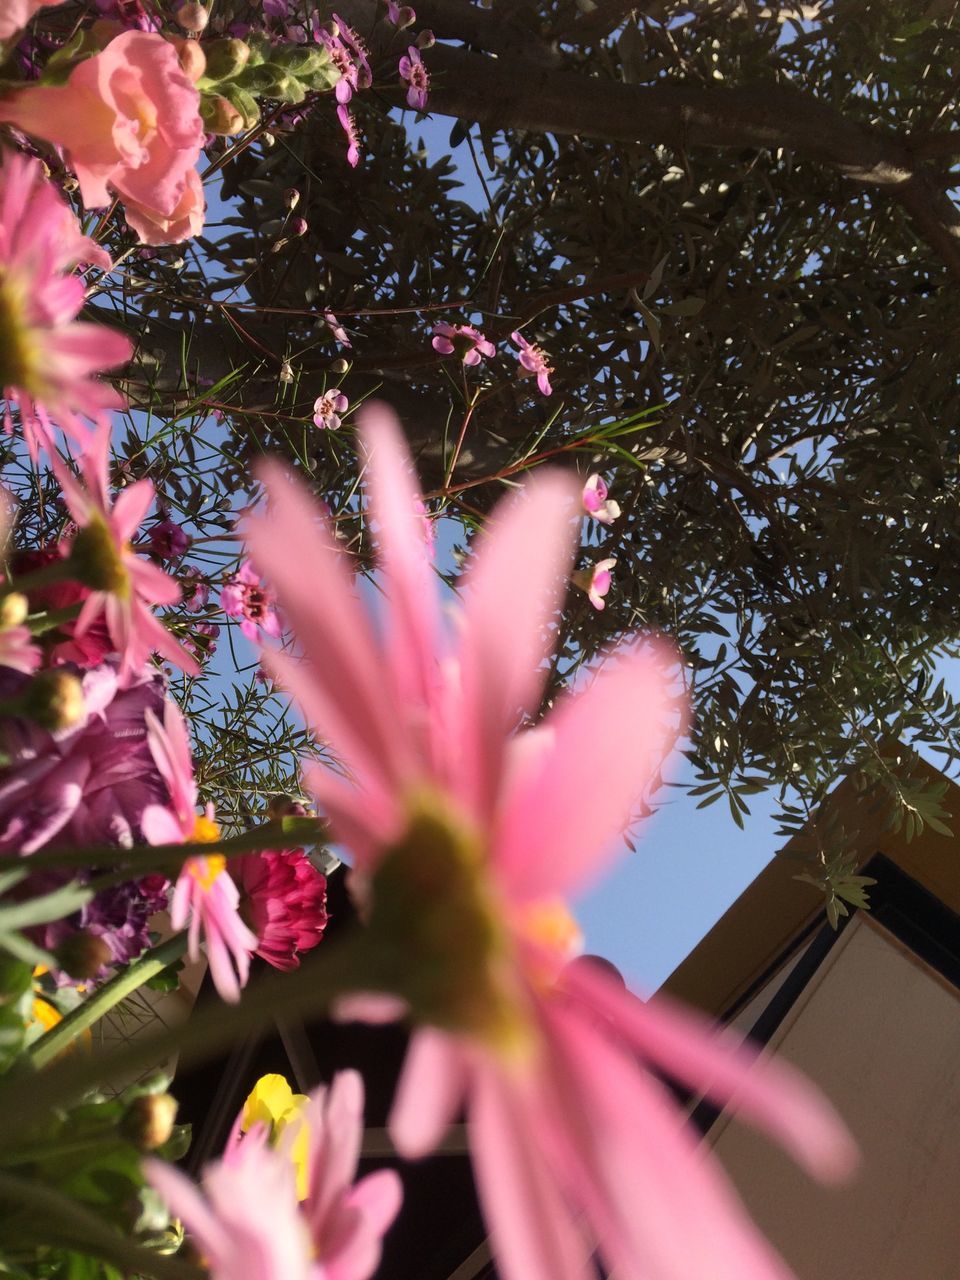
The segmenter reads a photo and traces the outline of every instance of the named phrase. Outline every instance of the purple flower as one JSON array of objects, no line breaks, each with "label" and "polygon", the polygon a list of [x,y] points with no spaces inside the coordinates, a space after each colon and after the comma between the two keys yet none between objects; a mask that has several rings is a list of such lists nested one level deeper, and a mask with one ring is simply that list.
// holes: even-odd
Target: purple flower
[{"label": "purple flower", "polygon": [[518,361],[528,376],[536,376],[539,390],[545,396],[549,396],[552,392],[549,375],[554,372],[553,367],[548,365],[546,355],[540,347],[527,341],[519,332],[515,331],[511,335],[511,340],[518,348]]},{"label": "purple flower", "polygon": [[263,0],[263,11],[264,15],[270,18],[274,18],[282,21],[288,17],[289,11],[289,0]]},{"label": "purple flower", "polygon": [[359,138],[354,118],[352,114],[345,105],[338,105],[337,110],[337,117],[348,139],[347,160],[351,167],[357,167],[360,157]]},{"label": "purple flower", "polygon": [[249,561],[244,561],[235,576],[222,588],[220,600],[221,607],[228,616],[241,618],[240,630],[252,642],[258,641],[260,631],[274,638],[279,638],[281,631],[279,619],[274,608],[274,598],[263,585]]},{"label": "purple flower", "polygon": [[356,65],[356,89],[362,90],[370,87],[373,78],[368,58],[368,52],[364,42],[354,29],[337,14],[333,12],[332,17],[339,30],[339,38],[346,45],[355,61]]},{"label": "purple flower", "polygon": [[158,559],[172,561],[180,559],[191,545],[192,539],[179,524],[167,518],[150,528],[149,535],[151,551]]},{"label": "purple flower", "polygon": [[313,422],[320,429],[338,429],[341,425],[341,415],[346,412],[349,402],[346,396],[335,388],[327,391],[315,401],[313,408]]},{"label": "purple flower", "polygon": [[413,25],[416,21],[416,12],[412,7],[398,4],[393,0],[387,0],[387,21],[400,30]]},{"label": "purple flower", "polygon": [[496,353],[496,346],[486,338],[481,331],[470,325],[453,325],[441,321],[434,324],[432,344],[433,348],[442,355],[460,354],[463,364],[470,366],[478,365],[482,357],[492,358]]},{"label": "purple flower", "polygon": [[422,62],[420,53],[416,46],[410,45],[406,55],[399,60],[399,75],[408,84],[407,105],[419,111],[426,111],[430,79],[426,66]]}]

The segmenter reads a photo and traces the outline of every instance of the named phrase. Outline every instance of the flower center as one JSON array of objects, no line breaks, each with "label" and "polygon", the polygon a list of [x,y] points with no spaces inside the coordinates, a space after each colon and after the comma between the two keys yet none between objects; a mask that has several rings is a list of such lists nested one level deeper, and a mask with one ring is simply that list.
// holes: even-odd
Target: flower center
[{"label": "flower center", "polygon": [[37,374],[35,353],[37,344],[31,342],[30,327],[26,321],[27,316],[26,297],[0,265],[0,389],[12,386],[29,392]]},{"label": "flower center", "polygon": [[118,549],[115,538],[104,520],[94,513],[89,523],[78,531],[71,547],[70,565],[79,581],[94,590],[108,592],[127,600],[131,594],[131,581],[122,558],[122,550],[130,548]]}]

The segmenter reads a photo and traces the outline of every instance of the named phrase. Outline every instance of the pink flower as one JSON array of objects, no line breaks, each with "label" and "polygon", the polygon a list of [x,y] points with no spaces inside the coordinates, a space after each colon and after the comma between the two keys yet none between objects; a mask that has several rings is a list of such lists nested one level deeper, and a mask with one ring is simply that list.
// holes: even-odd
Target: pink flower
[{"label": "pink flower", "polygon": [[209,598],[210,588],[201,570],[194,566],[189,566],[182,571],[180,579],[183,592],[182,604],[185,609],[191,612],[198,612],[207,606]]},{"label": "pink flower", "polygon": [[28,627],[20,625],[8,625],[0,629],[0,667],[12,669],[25,674],[30,674],[38,669],[42,661],[42,654]]},{"label": "pink flower", "polygon": [[421,58],[420,51],[415,45],[410,45],[406,56],[401,57],[398,67],[400,76],[408,85],[407,105],[419,111],[426,111],[430,81],[429,73]]},{"label": "pink flower", "polygon": [[365,43],[355,30],[337,14],[333,12],[332,17],[338,29],[339,39],[345,44],[356,63],[356,82],[355,86],[359,91],[370,87],[373,79],[368,57],[368,51]]},{"label": "pink flower", "polygon": [[[82,669],[88,669],[101,663],[113,650],[113,645],[102,617],[95,621],[78,636],[75,621],[61,622],[54,634],[62,638],[47,649],[48,665],[74,664]],[[84,601],[90,596],[90,589],[77,582],[65,580],[28,591],[31,612],[53,612]],[[70,549],[65,539],[51,547],[36,551],[19,553],[14,560],[15,573],[27,573],[69,557]]]},{"label": "pink flower", "polygon": [[347,159],[350,166],[355,168],[359,164],[360,154],[359,136],[354,118],[352,114],[345,105],[338,105],[336,113],[341,126],[346,134],[348,142]]},{"label": "pink flower", "polygon": [[133,221],[149,228],[155,244],[163,219],[182,220],[182,204],[203,144],[204,130],[199,112],[199,92],[181,67],[175,47],[160,35],[131,29],[114,38],[101,52],[76,64],[63,86],[31,86],[16,90],[0,102],[0,119],[64,149],[69,166],[76,172],[84,204],[89,208],[106,207],[116,193],[135,210]]},{"label": "pink flower", "polygon": [[[211,972],[217,990],[224,1000],[236,1002],[249,976],[250,955],[257,947],[257,938],[242,921],[239,912],[239,892],[226,870],[226,859],[218,854],[188,857],[176,882],[170,910],[173,929],[182,929],[189,921],[188,957],[195,962],[199,957],[200,934],[202,929]],[[186,725],[177,705],[168,699],[165,705],[163,725],[151,711],[146,712],[149,748],[170,795],[171,806],[151,804],[142,813],[141,824],[146,840],[152,844],[173,844],[187,841],[217,843],[221,836],[210,805],[202,815],[196,814],[197,792]]]},{"label": "pink flower", "polygon": [[581,499],[584,510],[598,522],[609,525],[620,516],[620,507],[616,501],[608,499],[608,487],[599,474],[589,476],[582,490]]},{"label": "pink flower", "polygon": [[150,528],[149,539],[151,552],[161,560],[179,560],[185,553],[191,544],[192,539],[179,524],[167,518]]},{"label": "pink flower", "polygon": [[570,564],[578,494],[566,477],[543,472],[491,518],[465,587],[462,619],[452,635],[444,631],[428,552],[420,534],[409,460],[389,415],[375,408],[360,416],[374,519],[381,536],[383,602],[375,622],[353,587],[351,572],[303,490],[275,465],[263,470],[271,508],[248,522],[250,548],[274,585],[304,657],[271,650],[263,659],[299,701],[311,726],[333,747],[346,774],[307,765],[306,782],[354,858],[353,885],[364,901],[372,981],[340,1011],[375,1017],[400,1001],[417,1024],[389,1126],[398,1151],[411,1158],[432,1151],[449,1123],[465,1105],[477,1183],[502,1280],[579,1280],[595,1247],[610,1271],[665,1280],[783,1280],[785,1270],[755,1231],[650,1067],[668,1072],[765,1126],[822,1177],[838,1175],[852,1163],[850,1142],[828,1107],[790,1071],[717,1046],[706,1028],[660,1003],[646,1006],[589,966],[567,966],[577,933],[563,902],[612,857],[625,817],[654,776],[676,723],[661,659],[644,646],[620,646],[585,691],[560,698],[540,728],[517,735],[515,726],[539,708],[558,591]]},{"label": "pink flower", "polygon": [[[30,455],[36,461],[39,445],[49,442],[49,414],[81,441],[87,432],[75,415],[94,417],[107,409],[123,407],[123,400],[112,388],[95,380],[96,373],[124,364],[132,354],[131,340],[108,327],[75,320],[84,303],[85,288],[80,278],[69,273],[79,261],[110,270],[111,258],[93,240],[81,234],[75,216],[43,173],[40,162],[7,152],[0,173],[0,391],[8,402],[18,406]],[[11,431],[10,408],[6,409],[6,430]]]},{"label": "pink flower", "polygon": [[0,41],[6,41],[23,29],[35,14],[43,7],[54,7],[64,0],[4,0],[0,13]]},{"label": "pink flower", "polygon": [[339,322],[333,312],[328,310],[324,312],[323,318],[324,322],[337,342],[344,347],[351,348],[352,344],[345,330]]},{"label": "pink flower", "polygon": [[416,20],[416,12],[412,7],[398,4],[393,0],[387,0],[387,21],[399,29],[403,29],[414,24]]},{"label": "pink flower", "polygon": [[175,207],[168,213],[159,212],[146,205],[129,200],[125,202],[124,209],[126,221],[142,243],[149,245],[163,245],[179,243],[199,234],[203,227],[205,216],[205,199],[199,173],[194,168],[187,172],[183,192]]},{"label": "pink flower", "polygon": [[269,850],[233,860],[230,870],[241,891],[241,912],[249,922],[258,938],[257,953],[275,968],[289,970],[299,967],[299,953],[312,949],[322,938],[328,919],[326,908],[326,880],[301,849],[291,850]]},{"label": "pink flower", "polygon": [[[241,1113],[223,1159],[203,1171],[204,1196],[180,1171],[155,1159],[144,1162],[147,1178],[192,1235],[214,1280],[369,1280],[379,1264],[383,1237],[398,1213],[402,1194],[400,1179],[393,1170],[379,1170],[355,1182],[363,1130],[363,1084],[356,1071],[338,1072],[329,1088],[320,1087],[311,1094],[300,1118],[284,1126],[277,1148],[269,1145],[265,1126],[257,1125],[241,1137]],[[307,1197],[298,1205],[295,1150],[304,1128],[307,1135]]]},{"label": "pink flower", "polygon": [[338,429],[341,425],[341,415],[346,412],[349,404],[347,397],[336,389],[327,391],[315,401],[313,408],[313,422],[320,429]]},{"label": "pink flower", "polygon": [[79,463],[82,485],[56,453],[51,453],[51,466],[62,489],[64,500],[78,530],[71,547],[70,566],[78,580],[91,589],[74,626],[74,638],[81,638],[101,616],[113,646],[120,657],[121,686],[137,675],[155,651],[189,674],[199,674],[198,664],[153,613],[151,605],[172,605],[180,599],[180,586],[156,565],[132,552],[131,542],[154,498],[154,485],[146,478],[126,487],[110,506],[108,471],[109,427],[103,422],[95,431]]},{"label": "pink flower", "polygon": [[335,88],[335,96],[338,103],[344,106],[351,101],[354,92],[368,88],[372,83],[372,74],[365,45],[355,31],[337,15],[331,15],[337,31],[333,32],[317,25],[316,38],[326,49],[335,67],[341,74]]},{"label": "pink flower", "polygon": [[460,353],[463,364],[470,366],[478,365],[482,357],[493,357],[496,353],[496,347],[477,329],[470,325],[454,325],[444,322],[437,322],[434,326],[432,344],[433,348],[442,355],[449,355],[455,352]]},{"label": "pink flower", "polygon": [[549,375],[554,372],[554,368],[548,365],[546,355],[540,347],[527,341],[520,332],[516,331],[511,334],[511,340],[519,349],[518,360],[527,375],[536,376],[539,390],[545,396],[549,396],[552,392]]},{"label": "pink flower", "polygon": [[605,607],[604,598],[608,593],[612,584],[612,576],[611,571],[618,561],[614,557],[596,563],[586,570],[578,570],[572,573],[571,580],[575,586],[584,591],[595,609],[601,612]]},{"label": "pink flower", "polygon": [[260,578],[249,561],[245,561],[234,576],[222,589],[220,600],[221,607],[228,616],[241,618],[240,630],[250,641],[257,641],[260,629],[267,635],[277,639],[281,633],[280,623],[274,608],[274,597],[261,583]]}]

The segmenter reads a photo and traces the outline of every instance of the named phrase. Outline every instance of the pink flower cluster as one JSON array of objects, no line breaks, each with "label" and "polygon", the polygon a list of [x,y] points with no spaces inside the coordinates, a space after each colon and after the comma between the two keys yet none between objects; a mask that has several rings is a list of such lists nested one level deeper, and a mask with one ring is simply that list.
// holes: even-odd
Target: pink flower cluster
[{"label": "pink flower cluster", "polygon": [[271,592],[264,587],[259,576],[249,561],[245,561],[222,589],[220,599],[221,607],[228,616],[240,619],[240,630],[250,641],[257,641],[261,630],[267,635],[277,639],[281,633],[280,622],[274,607],[274,598]]}]

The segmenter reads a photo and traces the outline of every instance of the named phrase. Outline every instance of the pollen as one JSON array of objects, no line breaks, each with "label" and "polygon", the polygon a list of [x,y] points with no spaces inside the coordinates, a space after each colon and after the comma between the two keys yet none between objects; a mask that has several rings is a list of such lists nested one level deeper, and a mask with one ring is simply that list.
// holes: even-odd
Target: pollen
[{"label": "pollen", "polygon": [[218,877],[226,869],[226,859],[220,855],[192,857],[186,862],[186,869],[189,873],[205,892],[209,891]]}]

